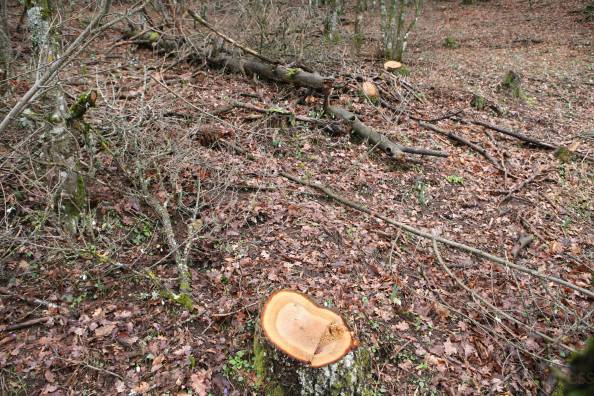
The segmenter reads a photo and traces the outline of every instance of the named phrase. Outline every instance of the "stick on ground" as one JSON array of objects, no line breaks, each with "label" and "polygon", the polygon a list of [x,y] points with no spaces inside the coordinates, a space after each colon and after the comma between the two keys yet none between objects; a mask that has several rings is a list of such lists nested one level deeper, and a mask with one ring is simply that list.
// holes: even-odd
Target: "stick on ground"
[{"label": "stick on ground", "polygon": [[480,154],[495,166],[500,171],[504,172],[500,165],[486,150],[462,137],[454,134],[454,133],[444,130],[436,126],[422,121],[418,121],[419,125],[422,127],[433,131],[448,137],[449,139],[454,140],[467,146],[474,150]]},{"label": "stick on ground", "polygon": [[416,228],[404,223],[394,220],[372,210],[360,204],[347,199],[334,192],[325,186],[317,183],[303,180],[294,175],[284,172],[280,172],[279,175],[302,185],[317,189],[336,201],[357,210],[380,219],[387,223],[402,229],[418,236],[429,239],[435,239],[439,242],[451,247],[471,253],[489,260],[498,264],[504,268],[511,268],[517,271],[537,277],[546,281],[555,283],[578,292],[594,300],[594,291],[578,286],[560,278],[553,276],[544,274],[538,271],[512,262],[479,249],[460,243],[441,237],[435,236],[428,232]]}]

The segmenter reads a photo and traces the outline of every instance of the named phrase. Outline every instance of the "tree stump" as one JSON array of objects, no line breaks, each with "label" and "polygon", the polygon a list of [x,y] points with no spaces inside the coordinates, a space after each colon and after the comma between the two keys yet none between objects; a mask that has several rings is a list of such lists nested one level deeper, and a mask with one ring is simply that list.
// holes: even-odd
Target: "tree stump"
[{"label": "tree stump", "polygon": [[330,310],[318,305],[304,294],[290,290],[281,290],[272,294],[262,309],[261,320],[256,328],[253,345],[254,367],[256,376],[255,385],[264,395],[327,395],[334,396],[365,395],[369,393],[371,354],[364,348],[353,350],[358,344],[341,316]]},{"label": "tree stump", "polygon": [[365,395],[372,395],[371,363],[372,355],[368,349],[362,347],[350,352],[339,361],[330,365],[318,368],[312,368],[285,355],[268,342],[258,325],[255,333],[253,346],[254,366],[258,391],[267,396],[311,395],[346,396]]}]

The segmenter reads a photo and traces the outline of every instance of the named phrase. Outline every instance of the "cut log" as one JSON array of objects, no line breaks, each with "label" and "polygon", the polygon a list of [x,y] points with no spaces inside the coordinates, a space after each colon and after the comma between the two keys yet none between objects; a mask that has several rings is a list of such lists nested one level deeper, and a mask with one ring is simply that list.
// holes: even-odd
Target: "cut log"
[{"label": "cut log", "polygon": [[360,121],[356,115],[342,108],[332,106],[328,106],[327,111],[334,116],[350,124],[354,133],[358,135],[363,139],[367,139],[372,146],[377,146],[385,152],[392,158],[399,160],[404,160],[404,153],[399,145],[392,142],[385,136],[372,129]]},{"label": "cut log", "polygon": [[423,149],[403,147],[391,141],[387,137],[361,122],[356,115],[342,108],[334,106],[327,106],[326,111],[340,119],[348,123],[352,128],[353,132],[362,138],[368,140],[372,146],[381,148],[387,154],[392,158],[398,160],[404,160],[404,153],[409,153],[423,155],[429,155],[442,157],[446,157],[449,155],[443,152]]},{"label": "cut log", "polygon": [[339,361],[358,344],[340,316],[330,310],[320,307],[304,294],[291,290],[279,290],[271,295],[263,308],[261,318],[261,326],[268,340],[287,355],[295,359],[306,363],[313,368],[319,368]]},{"label": "cut log", "polygon": [[215,56],[206,57],[207,62],[212,66],[223,67],[235,73],[245,74],[249,76],[256,76],[263,79],[280,82],[293,84],[297,86],[309,88],[316,90],[322,91],[331,86],[334,79],[330,77],[324,77],[316,73],[307,72],[299,68],[291,68],[279,65],[264,63],[258,60],[240,57],[224,53],[221,53]]}]

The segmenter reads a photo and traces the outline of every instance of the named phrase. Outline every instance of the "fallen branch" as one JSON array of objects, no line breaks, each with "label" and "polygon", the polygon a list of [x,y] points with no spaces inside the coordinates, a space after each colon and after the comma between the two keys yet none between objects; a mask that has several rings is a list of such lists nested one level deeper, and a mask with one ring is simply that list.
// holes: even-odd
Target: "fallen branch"
[{"label": "fallen branch", "polygon": [[299,68],[292,68],[274,64],[264,63],[255,59],[247,59],[224,53],[209,56],[205,53],[199,55],[203,57],[210,65],[227,69],[235,73],[258,77],[266,80],[286,83],[321,91],[327,90],[332,84],[334,80],[332,77],[324,77],[316,73],[307,72]]},{"label": "fallen branch", "polygon": [[434,125],[427,123],[423,121],[418,121],[420,126],[438,133],[448,137],[449,139],[454,140],[467,146],[474,150],[480,154],[495,166],[500,171],[504,172],[500,165],[486,150],[479,146],[469,141],[464,138],[453,133],[442,129]]},{"label": "fallen branch", "polygon": [[517,271],[531,275],[549,282],[555,283],[581,293],[590,298],[594,298],[594,291],[589,290],[576,285],[557,277],[543,274],[537,270],[534,270],[524,266],[516,264],[503,258],[488,253],[482,250],[460,243],[441,237],[435,236],[430,233],[421,230],[404,223],[394,220],[376,212],[358,203],[349,200],[339,195],[328,188],[320,184],[303,180],[291,174],[284,172],[279,172],[279,175],[302,185],[317,189],[336,201],[354,209],[375,217],[404,230],[421,237],[429,239],[435,239],[439,242],[457,249],[471,253],[489,260],[498,264],[504,268],[511,268]]},{"label": "fallen branch", "polygon": [[348,123],[352,128],[354,132],[362,138],[368,140],[371,145],[379,147],[393,159],[402,160],[404,159],[404,153],[435,156],[442,157],[446,157],[449,155],[445,152],[424,149],[403,147],[391,141],[387,137],[361,122],[356,115],[342,108],[331,106],[326,107],[327,112]]},{"label": "fallen branch", "polygon": [[455,120],[465,123],[470,123],[484,127],[518,139],[531,144],[548,149],[556,149],[560,147],[557,145],[545,142],[539,140],[522,134],[511,130],[510,129],[494,125],[488,123],[480,120],[470,120],[459,118],[455,118]]},{"label": "fallen branch", "polygon": [[[575,350],[569,346],[559,342],[551,337],[537,330],[531,328],[523,322],[508,314],[495,306],[462,282],[448,267],[442,259],[437,246],[437,238],[433,236],[432,243],[434,253],[438,262],[447,273],[451,277],[465,290],[472,296],[495,312],[499,316],[505,318],[518,325],[528,328],[528,330],[550,342],[559,345],[570,352],[575,352]],[[507,329],[511,334],[511,330]]]}]

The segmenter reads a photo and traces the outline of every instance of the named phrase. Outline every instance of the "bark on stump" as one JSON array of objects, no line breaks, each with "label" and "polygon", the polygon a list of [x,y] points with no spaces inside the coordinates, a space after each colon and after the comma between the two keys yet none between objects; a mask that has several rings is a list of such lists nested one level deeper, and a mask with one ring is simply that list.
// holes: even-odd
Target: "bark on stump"
[{"label": "bark on stump", "polygon": [[320,368],[311,368],[305,364],[292,359],[274,347],[266,338],[258,324],[255,332],[253,346],[254,365],[256,376],[256,384],[259,393],[267,396],[312,395],[345,396],[353,396],[358,395],[365,396],[373,394],[371,385],[371,354],[367,348],[360,347],[350,352],[343,358],[337,362]]}]

